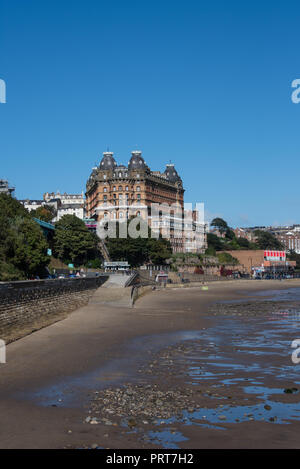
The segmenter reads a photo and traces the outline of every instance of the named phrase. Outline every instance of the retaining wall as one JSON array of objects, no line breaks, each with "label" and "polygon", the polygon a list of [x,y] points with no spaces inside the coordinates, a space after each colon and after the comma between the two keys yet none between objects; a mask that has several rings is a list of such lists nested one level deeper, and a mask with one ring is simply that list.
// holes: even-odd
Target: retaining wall
[{"label": "retaining wall", "polygon": [[149,292],[153,290],[153,286],[151,285],[135,285],[137,286],[133,286],[131,292],[131,305],[132,307],[137,300],[137,299]]},{"label": "retaining wall", "polygon": [[59,320],[67,316],[67,314],[82,306],[86,305],[94,292],[99,287],[107,280],[108,276],[98,276],[100,277],[46,280],[25,281],[4,283],[0,283],[0,339],[10,342]]}]

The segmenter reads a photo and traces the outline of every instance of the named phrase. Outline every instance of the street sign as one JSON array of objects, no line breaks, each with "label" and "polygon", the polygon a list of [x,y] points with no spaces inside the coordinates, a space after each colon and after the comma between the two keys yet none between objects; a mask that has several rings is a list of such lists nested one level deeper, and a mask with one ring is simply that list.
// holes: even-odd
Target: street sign
[{"label": "street sign", "polygon": [[127,261],[110,261],[112,262],[105,261],[104,263],[104,267],[127,267],[129,268],[130,266]]}]

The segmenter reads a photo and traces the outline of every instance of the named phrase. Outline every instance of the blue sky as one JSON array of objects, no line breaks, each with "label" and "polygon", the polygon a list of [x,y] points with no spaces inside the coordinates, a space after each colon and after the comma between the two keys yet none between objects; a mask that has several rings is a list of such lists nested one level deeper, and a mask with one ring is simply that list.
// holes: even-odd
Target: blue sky
[{"label": "blue sky", "polygon": [[300,106],[291,102],[291,81],[300,77],[299,30],[300,6],[298,2],[169,0],[52,1],[22,0],[0,0],[0,76],[7,84],[7,104],[0,104],[0,134],[1,176],[15,185],[17,198],[41,198],[43,192],[60,190],[75,193],[83,191],[92,167],[108,146],[119,163],[127,164],[132,150],[141,149],[148,165],[154,170],[161,170],[171,160],[183,178],[186,202],[204,202],[210,216],[222,216],[233,226],[246,226],[300,222],[299,205],[299,178]]}]

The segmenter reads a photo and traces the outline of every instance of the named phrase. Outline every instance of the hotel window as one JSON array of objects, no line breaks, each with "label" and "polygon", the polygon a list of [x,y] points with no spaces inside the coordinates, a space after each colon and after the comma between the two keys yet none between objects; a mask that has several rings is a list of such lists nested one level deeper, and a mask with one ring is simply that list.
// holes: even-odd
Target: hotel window
[{"label": "hotel window", "polygon": [[103,192],[107,192],[107,187],[104,187]]},{"label": "hotel window", "polygon": [[113,191],[116,191],[116,186],[113,186]]},{"label": "hotel window", "polygon": [[120,171],[119,175],[120,179],[122,177],[122,173]]},{"label": "hotel window", "polygon": [[141,199],[141,195],[139,194],[137,194],[137,201],[140,201]]},{"label": "hotel window", "polygon": [[106,175],[104,173],[103,177],[104,181],[106,179]]},{"label": "hotel window", "polygon": [[137,186],[136,188],[136,192],[137,190],[139,193],[140,189],[140,186]]},{"label": "hotel window", "polygon": [[122,186],[119,186],[119,191],[122,191],[123,190]]},{"label": "hotel window", "polygon": [[128,191],[128,186],[126,186],[125,190]]},{"label": "hotel window", "polygon": [[103,198],[104,202],[108,201],[107,200],[107,195],[104,195]]}]

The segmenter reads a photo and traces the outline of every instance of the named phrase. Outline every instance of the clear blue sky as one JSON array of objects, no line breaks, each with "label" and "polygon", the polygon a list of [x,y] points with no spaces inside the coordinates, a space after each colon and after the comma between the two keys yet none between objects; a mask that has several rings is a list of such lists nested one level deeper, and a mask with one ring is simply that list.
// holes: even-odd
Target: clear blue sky
[{"label": "clear blue sky", "polygon": [[0,132],[1,176],[15,185],[17,198],[41,198],[44,191],[82,192],[92,167],[107,147],[114,152],[118,162],[127,164],[132,149],[141,149],[148,165],[154,170],[163,170],[166,163],[172,159],[184,181],[186,202],[204,202],[210,215],[220,215],[233,226],[300,222],[299,206],[300,140],[300,106],[291,102],[291,81],[300,77],[300,7],[299,2],[168,0],[84,0],[0,0],[0,77],[7,83],[7,104],[0,104]]}]

